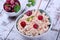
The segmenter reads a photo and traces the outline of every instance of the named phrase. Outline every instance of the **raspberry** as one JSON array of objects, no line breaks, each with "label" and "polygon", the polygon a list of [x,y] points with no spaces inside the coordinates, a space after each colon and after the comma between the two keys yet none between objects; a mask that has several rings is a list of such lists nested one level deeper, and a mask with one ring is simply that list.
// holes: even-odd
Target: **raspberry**
[{"label": "raspberry", "polygon": [[12,9],[10,8],[12,7],[4,5],[4,9],[8,12]]},{"label": "raspberry", "polygon": [[28,16],[31,16],[32,15],[32,11],[30,11],[26,12],[27,17]]},{"label": "raspberry", "polygon": [[16,2],[13,0],[11,0],[10,3],[13,4]]},{"label": "raspberry", "polygon": [[12,0],[6,0],[6,2],[10,2]]},{"label": "raspberry", "polygon": [[14,8],[15,4],[14,4],[10,6],[12,7],[12,10]]},{"label": "raspberry", "polygon": [[41,16],[40,14],[38,17],[38,20],[42,20],[43,18],[42,14]]},{"label": "raspberry", "polygon": [[16,2],[19,0],[14,0]]},{"label": "raspberry", "polygon": [[19,1],[17,1],[16,0],[15,5],[20,5]]},{"label": "raspberry", "polygon": [[14,12],[14,10],[11,11]]},{"label": "raspberry", "polygon": [[26,26],[26,22],[24,21],[23,21],[20,23],[23,28]]},{"label": "raspberry", "polygon": [[33,28],[38,29],[38,25],[36,23],[35,25],[34,23]]}]

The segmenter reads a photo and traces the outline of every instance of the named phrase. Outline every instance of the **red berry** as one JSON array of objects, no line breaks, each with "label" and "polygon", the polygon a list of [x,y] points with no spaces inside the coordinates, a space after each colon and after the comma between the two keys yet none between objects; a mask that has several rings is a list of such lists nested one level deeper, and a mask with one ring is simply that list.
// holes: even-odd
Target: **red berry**
[{"label": "red berry", "polygon": [[19,24],[24,28],[26,26],[26,22],[24,21],[23,21]]},{"label": "red berry", "polygon": [[31,16],[32,15],[32,11],[30,11],[26,12],[27,17],[28,16]]},{"label": "red berry", "polygon": [[11,11],[11,7],[4,5],[4,9],[8,12]]},{"label": "red berry", "polygon": [[15,5],[16,4],[14,4],[10,6],[12,7],[13,9]]},{"label": "red berry", "polygon": [[12,0],[6,0],[6,2],[10,2]]},{"label": "red berry", "polygon": [[11,11],[14,12],[14,10]]},{"label": "red berry", "polygon": [[15,0],[15,5],[20,5],[20,2],[17,0]]},{"label": "red berry", "polygon": [[10,0],[6,0],[6,3],[9,4],[10,4]]},{"label": "red berry", "polygon": [[19,0],[14,0],[16,2]]},{"label": "red berry", "polygon": [[42,20],[43,18],[42,14],[41,16],[40,14],[38,17],[39,20]]},{"label": "red berry", "polygon": [[17,1],[16,0],[15,5],[20,5],[20,3],[21,2]]},{"label": "red berry", "polygon": [[10,2],[6,2],[6,4],[10,4]]},{"label": "red berry", "polygon": [[10,2],[10,4],[14,4],[15,2],[16,1],[12,0]]},{"label": "red berry", "polygon": [[34,23],[33,28],[38,29],[38,25],[36,23],[35,25]]}]

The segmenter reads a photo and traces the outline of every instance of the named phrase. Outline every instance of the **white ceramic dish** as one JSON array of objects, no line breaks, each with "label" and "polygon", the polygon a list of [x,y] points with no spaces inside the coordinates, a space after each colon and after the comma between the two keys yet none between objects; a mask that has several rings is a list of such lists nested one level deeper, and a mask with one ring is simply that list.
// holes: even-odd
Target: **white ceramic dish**
[{"label": "white ceramic dish", "polygon": [[[28,36],[21,33],[18,28],[17,23],[18,21],[28,10],[27,10],[23,13],[17,18],[15,26],[20,34],[21,35],[24,37],[32,39],[33,37],[33,39],[37,38],[41,38],[39,37],[43,36],[48,33],[48,32],[51,28],[51,24],[50,24],[49,29],[48,31],[40,35],[36,36],[32,37],[34,36]],[[50,22],[51,23],[51,18],[49,18]],[[49,15],[47,14],[46,14],[47,16]],[[44,12],[46,13],[45,10]],[[30,10],[32,9],[28,9]]]},{"label": "white ceramic dish", "polygon": [[[3,10],[7,15],[11,17],[20,15],[22,10],[23,9],[25,9],[21,7],[24,5],[22,5],[20,1],[19,0],[20,4],[20,9],[17,13],[15,12],[6,12],[3,7]],[[5,0],[4,3],[6,2]],[[3,3],[3,5],[4,5],[4,4]]]}]

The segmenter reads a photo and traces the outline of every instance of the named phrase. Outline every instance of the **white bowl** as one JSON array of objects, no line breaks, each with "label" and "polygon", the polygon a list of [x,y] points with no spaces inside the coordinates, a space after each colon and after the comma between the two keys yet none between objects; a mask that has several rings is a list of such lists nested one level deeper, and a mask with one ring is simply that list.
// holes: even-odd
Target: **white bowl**
[{"label": "white bowl", "polygon": [[[48,31],[40,35],[32,37],[33,36],[28,36],[21,33],[18,28],[17,24],[18,20],[29,10],[27,10],[23,13],[17,18],[15,26],[20,34],[21,35],[24,37],[32,39],[39,38],[46,35],[51,28],[51,25],[48,27],[50,27]],[[51,18],[48,20],[50,20],[50,24],[51,22]],[[31,10],[33,9],[28,9]],[[44,12],[46,13],[45,10]],[[47,13],[47,15],[48,15],[48,14]]]},{"label": "white bowl", "polygon": [[[22,5],[20,1],[19,0],[20,4],[20,9],[17,13],[15,12],[6,12],[4,8],[3,7],[3,11],[9,16],[12,17],[13,16],[17,16],[21,14],[22,9]],[[5,3],[7,1],[3,2]],[[4,3],[3,5],[4,6]]]}]

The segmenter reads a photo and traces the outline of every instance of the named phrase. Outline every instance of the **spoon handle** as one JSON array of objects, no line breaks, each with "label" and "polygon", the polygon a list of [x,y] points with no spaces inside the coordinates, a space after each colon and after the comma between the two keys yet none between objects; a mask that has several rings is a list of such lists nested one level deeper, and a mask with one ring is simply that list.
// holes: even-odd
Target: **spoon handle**
[{"label": "spoon handle", "polygon": [[40,0],[38,6],[37,5],[37,10],[35,12],[36,16],[38,11],[38,10],[41,5],[42,1],[43,0]]},{"label": "spoon handle", "polygon": [[38,5],[37,10],[38,10],[41,5],[42,1],[43,0],[40,0]]}]

